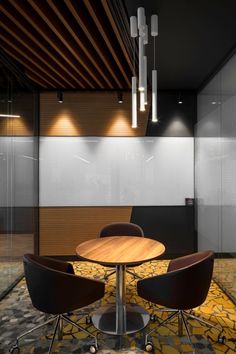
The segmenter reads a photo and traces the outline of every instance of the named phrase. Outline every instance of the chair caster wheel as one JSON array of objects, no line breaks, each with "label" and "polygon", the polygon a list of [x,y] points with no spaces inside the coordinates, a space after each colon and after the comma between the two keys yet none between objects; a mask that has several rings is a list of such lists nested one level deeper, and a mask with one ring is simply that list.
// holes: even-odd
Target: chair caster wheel
[{"label": "chair caster wheel", "polygon": [[91,316],[87,316],[86,319],[86,324],[88,325],[92,323],[92,321]]},{"label": "chair caster wheel", "polygon": [[19,354],[20,353],[20,349],[19,349],[18,345],[14,345],[10,348],[9,353]]},{"label": "chair caster wheel", "polygon": [[225,344],[226,338],[224,335],[219,335],[218,338],[218,343],[223,344]]},{"label": "chair caster wheel", "polygon": [[154,322],[158,319],[157,318],[155,314],[151,314],[150,316],[150,320]]},{"label": "chair caster wheel", "polygon": [[90,353],[97,353],[98,349],[99,348],[95,345],[91,345],[89,349]]},{"label": "chair caster wheel", "polygon": [[148,353],[149,352],[153,351],[153,346],[152,342],[147,342],[145,345],[145,349]]}]

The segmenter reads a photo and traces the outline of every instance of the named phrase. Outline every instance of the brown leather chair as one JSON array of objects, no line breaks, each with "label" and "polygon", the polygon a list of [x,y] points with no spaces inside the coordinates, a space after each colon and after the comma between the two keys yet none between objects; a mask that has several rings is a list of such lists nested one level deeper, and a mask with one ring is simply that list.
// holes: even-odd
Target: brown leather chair
[{"label": "brown leather chair", "polygon": [[16,343],[10,350],[11,353],[19,352],[19,348],[18,343],[21,338],[51,322],[55,322],[55,326],[53,336],[50,345],[48,353],[51,353],[52,348],[56,334],[60,324],[64,321],[93,337],[95,344],[90,346],[90,352],[95,354],[98,349],[97,338],[92,334],[69,318],[68,313],[77,309],[87,306],[100,299],[104,296],[105,286],[103,282],[82,277],[75,275],[71,264],[49,258],[37,256],[30,254],[26,254],[23,258],[24,269],[26,282],[29,293],[33,305],[37,310],[51,315],[47,321],[33,328],[17,337]]},{"label": "brown leather chair", "polygon": [[[144,237],[144,233],[142,229],[139,225],[133,223],[125,222],[119,222],[115,223],[112,223],[105,226],[100,232],[100,233],[99,237],[120,236],[129,236]],[[127,269],[127,273],[131,274],[135,278],[141,279],[137,274]],[[116,272],[115,270],[107,274],[106,272],[105,276],[105,280],[107,280],[109,276],[110,276]],[[129,265],[129,267],[132,267],[141,265],[143,263],[137,264],[137,263],[134,265]]]},{"label": "brown leather chair", "polygon": [[[182,326],[184,325],[189,341],[193,347],[187,320],[189,318],[194,319],[210,327],[218,328],[222,333],[222,330],[212,324],[193,315],[189,310],[201,305],[206,299],[209,289],[212,277],[214,261],[214,253],[211,251],[204,251],[171,260],[168,267],[167,273],[155,276],[138,281],[137,286],[138,295],[146,300],[170,309],[171,310],[164,309],[160,311],[172,312],[170,316],[159,325],[158,327],[164,324],[176,316],[179,318],[179,335],[182,335]],[[153,330],[146,334],[145,341],[145,346],[147,351],[152,351],[153,347],[152,342],[148,340],[149,335],[158,329],[154,328]],[[220,334],[217,340],[221,343],[225,341],[225,337]]]}]

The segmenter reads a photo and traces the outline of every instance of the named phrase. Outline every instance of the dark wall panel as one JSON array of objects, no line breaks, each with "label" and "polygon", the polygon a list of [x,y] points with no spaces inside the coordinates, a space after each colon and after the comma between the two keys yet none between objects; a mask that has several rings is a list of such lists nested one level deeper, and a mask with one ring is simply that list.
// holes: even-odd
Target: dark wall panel
[{"label": "dark wall panel", "polygon": [[194,206],[158,206],[156,207],[134,207],[132,211],[131,222],[137,223],[143,228],[145,236],[162,242],[166,246],[166,251],[162,258],[170,257],[187,254],[195,251],[196,242],[194,234]]},{"label": "dark wall panel", "polygon": [[[158,91],[158,113],[159,123],[151,123],[151,116],[149,118],[146,135],[148,136],[177,137],[194,137],[194,125],[196,121],[196,95],[195,91],[182,92],[174,91]],[[181,100],[182,104],[177,103]]]}]

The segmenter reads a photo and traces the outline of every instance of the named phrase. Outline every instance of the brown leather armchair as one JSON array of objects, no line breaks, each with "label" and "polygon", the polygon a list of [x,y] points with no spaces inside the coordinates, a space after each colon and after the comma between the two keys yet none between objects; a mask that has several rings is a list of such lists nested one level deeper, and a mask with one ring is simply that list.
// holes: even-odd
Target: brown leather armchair
[{"label": "brown leather armchair", "polygon": [[75,275],[71,264],[49,258],[37,256],[30,254],[26,254],[23,258],[25,277],[27,286],[32,303],[35,308],[40,311],[51,315],[47,321],[22,334],[17,337],[16,343],[10,350],[11,353],[19,352],[19,348],[18,343],[21,338],[51,322],[55,322],[55,326],[53,336],[50,345],[48,353],[51,353],[52,348],[54,341],[60,322],[64,321],[93,337],[95,344],[90,346],[90,352],[95,354],[98,349],[97,338],[85,329],[70,319],[67,313],[91,304],[104,296],[105,286],[103,282],[82,277]]},{"label": "brown leather armchair", "polygon": [[[171,315],[158,326],[161,326],[176,316],[179,318],[179,335],[182,335],[182,326],[184,325],[189,341],[193,347],[187,320],[189,318],[194,319],[210,327],[213,327],[219,329],[221,333],[223,330],[206,321],[193,315],[189,310],[201,305],[206,299],[209,289],[212,277],[214,261],[214,253],[211,251],[203,251],[175,259],[170,261],[168,268],[167,273],[155,276],[138,281],[137,286],[138,295],[148,301],[168,308],[169,310],[165,309],[161,311],[171,312]],[[149,335],[158,329],[154,328],[153,330],[146,334],[145,341],[145,346],[147,351],[152,351],[153,347],[152,342],[148,340]],[[218,342],[224,342],[225,337],[220,334],[218,338]]]},{"label": "brown leather armchair", "polygon": [[[133,223],[125,222],[119,222],[115,223],[112,223],[105,226],[100,232],[100,233],[99,237],[120,236],[129,236],[144,237],[144,233],[142,229],[139,225]],[[130,274],[135,278],[141,279],[137,274],[127,269],[126,272]],[[106,272],[105,276],[105,280],[107,280],[109,276],[110,276],[116,272],[115,270],[107,274]],[[142,264],[143,263],[137,264],[133,265],[129,265],[129,267],[132,267],[137,266]]]}]

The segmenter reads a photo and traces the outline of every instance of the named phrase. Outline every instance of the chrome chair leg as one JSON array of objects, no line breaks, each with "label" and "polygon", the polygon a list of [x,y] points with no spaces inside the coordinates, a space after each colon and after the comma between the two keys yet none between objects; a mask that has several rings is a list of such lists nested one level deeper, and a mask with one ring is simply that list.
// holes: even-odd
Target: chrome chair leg
[{"label": "chrome chair leg", "polygon": [[59,341],[63,339],[63,320],[60,316],[60,319],[58,325],[58,339]]},{"label": "chrome chair leg", "polygon": [[77,323],[70,319],[66,316],[65,315],[61,315],[62,318],[67,322],[73,326],[86,333],[94,339],[95,343],[95,347],[98,348],[97,336],[95,335],[94,335],[87,330],[81,326],[77,324]]},{"label": "chrome chair leg", "polygon": [[34,327],[31,329],[25,332],[19,336],[17,337],[16,342],[19,343],[17,342],[25,336],[31,333],[36,330],[41,328],[57,319],[57,316],[53,316],[55,317],[52,317],[43,323]]},{"label": "chrome chair leg", "polygon": [[169,321],[177,315],[178,315],[179,311],[175,311],[177,312],[172,313],[168,318],[163,321],[157,326],[150,331],[145,335],[145,344],[149,343],[148,342],[148,337],[153,333],[156,331],[157,331],[158,328],[163,325]]},{"label": "chrome chair leg", "polygon": [[178,334],[179,336],[183,336],[183,323],[182,312],[180,311],[178,311]]},{"label": "chrome chair leg", "polygon": [[57,319],[53,334],[53,335],[50,345],[49,349],[48,354],[50,354],[53,346],[56,334],[59,324],[61,320],[61,316],[59,316],[61,315],[57,316]]},{"label": "chrome chair leg", "polygon": [[188,317],[192,319],[196,320],[205,325],[206,325],[211,328],[214,328],[220,331],[221,332],[222,332],[222,328],[219,327],[207,321],[202,319],[199,317],[193,315],[185,311],[182,312]]},{"label": "chrome chair leg", "polygon": [[191,345],[194,350],[195,351],[191,338],[191,336],[187,322],[185,318],[184,312],[182,311],[181,310],[181,315],[184,326],[188,337],[188,339]]},{"label": "chrome chair leg", "polygon": [[20,335],[16,338],[16,340],[15,344],[13,344],[9,351],[10,351],[10,353],[14,352],[14,349],[18,348],[19,342],[22,338],[35,331],[56,320],[57,318],[57,316],[52,316],[54,317],[51,317],[46,321],[41,324],[40,324],[25,332]]},{"label": "chrome chair leg", "polygon": [[116,270],[113,271],[112,271],[108,274],[107,275],[107,270],[104,277],[104,279],[107,281],[110,276],[116,273]]},{"label": "chrome chair leg", "polygon": [[143,278],[141,277],[135,273],[131,271],[128,269],[126,269],[126,272],[133,276],[133,277],[138,279],[140,280]]}]

